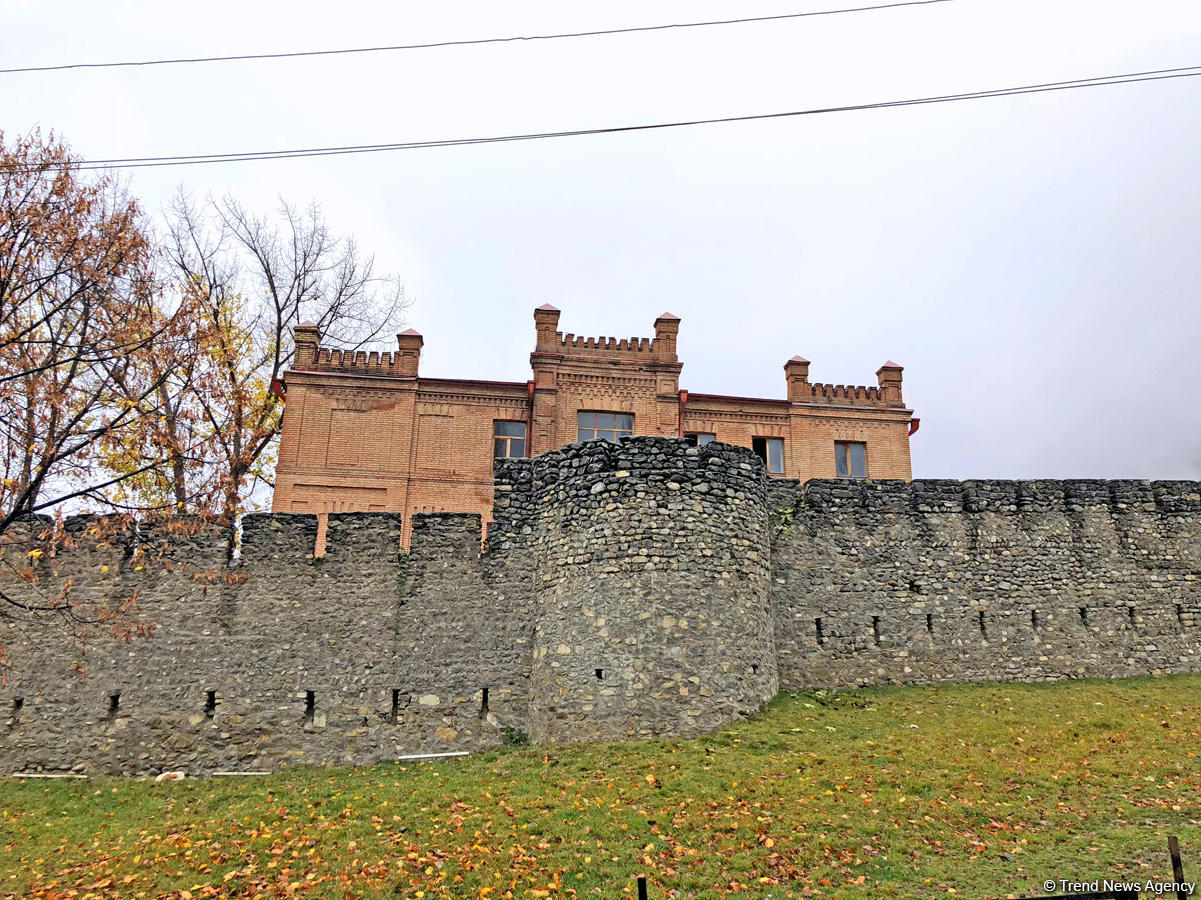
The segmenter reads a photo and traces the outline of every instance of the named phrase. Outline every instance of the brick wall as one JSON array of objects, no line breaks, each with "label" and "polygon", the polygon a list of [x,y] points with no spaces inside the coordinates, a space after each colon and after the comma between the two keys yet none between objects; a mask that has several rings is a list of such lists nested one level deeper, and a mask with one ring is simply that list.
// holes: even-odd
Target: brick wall
[{"label": "brick wall", "polygon": [[868,387],[809,383],[808,362],[795,358],[785,365],[784,398],[776,400],[682,393],[677,345],[680,319],[667,313],[656,319],[654,338],[583,337],[558,331],[559,311],[546,305],[535,311],[535,348],[530,357],[531,377],[526,383],[423,378],[418,374],[422,337],[412,330],[398,336],[397,354],[355,354],[320,348],[317,328],[306,323],[296,329],[297,360],[286,376],[287,400],[272,510],[322,515],[342,511],[388,511],[402,513],[404,541],[408,542],[413,514],[448,511],[475,512],[487,521],[491,514],[494,420],[528,422],[531,453],[543,453],[577,441],[577,414],[583,409],[633,414],[635,435],[672,436],[687,432],[714,433],[720,441],[750,448],[755,437],[777,437],[785,440],[785,476],[800,479],[834,476],[834,440],[864,441],[868,446],[868,476],[909,479],[909,411],[901,400],[901,368],[890,363],[877,373],[879,385]]}]

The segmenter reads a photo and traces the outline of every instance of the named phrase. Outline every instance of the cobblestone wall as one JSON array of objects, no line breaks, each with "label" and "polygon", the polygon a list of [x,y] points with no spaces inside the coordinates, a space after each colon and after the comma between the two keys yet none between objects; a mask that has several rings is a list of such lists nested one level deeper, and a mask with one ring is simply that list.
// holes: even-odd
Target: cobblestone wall
[{"label": "cobblestone wall", "polygon": [[49,620],[38,635],[12,623],[5,629],[10,681],[0,689],[0,762],[7,770],[71,770],[135,774],[177,769],[189,772],[271,769],[285,765],[376,762],[403,754],[464,749],[500,742],[504,723],[524,723],[531,619],[523,613],[519,592],[504,592],[507,565],[481,566],[479,516],[417,517],[410,556],[400,552],[400,516],[383,512],[330,515],[325,558],[312,558],[318,525],[314,516],[278,514],[245,518],[240,564],[226,569],[228,535],[211,531],[172,549],[172,573],[157,559],[137,570],[125,550],[71,549],[42,565],[40,595],[52,595],[69,572],[76,592],[123,597],[138,592],[138,615],[156,623],[155,635],[127,642],[99,636],[82,657],[61,638],[61,624]]},{"label": "cobblestone wall", "polygon": [[802,488],[793,483],[773,483],[776,535],[773,553],[773,593],[782,686],[792,689],[867,684],[994,680],[1036,680],[1194,671],[1201,667],[1201,485],[1194,482],[1083,481],[971,481],[861,482],[811,481]]},{"label": "cobblestone wall", "polygon": [[77,596],[138,597],[140,614],[158,625],[150,638],[94,640],[82,660],[47,620],[38,634],[14,622],[0,622],[9,665],[0,693],[0,769],[150,774],[172,768],[194,773],[392,759],[401,754],[473,749],[527,736],[545,742],[697,733],[751,713],[780,688],[1167,673],[1201,669],[1201,484],[1177,482],[874,482],[769,480],[750,451],[715,443],[696,449],[670,438],[637,438],[617,446],[592,443],[497,465],[495,519],[483,545],[477,515],[414,516],[410,553],[400,551],[400,517],[380,512],[330,515],[324,557],[315,560],[316,517],[286,513],[246,517],[239,561],[228,566],[231,535],[216,529],[185,539],[147,532],[139,544],[166,552],[166,561],[141,558],[128,545],[96,546],[79,520],[76,548],[36,560],[38,586],[6,576],[2,587],[13,597],[52,596],[69,576]]},{"label": "cobblestone wall", "polygon": [[689,446],[674,438],[646,438],[617,445],[592,443],[537,458],[528,483],[536,516],[532,524],[533,594],[538,605],[532,665],[530,725],[532,737],[540,743],[600,738],[696,734],[753,712],[777,693],[773,624],[769,601],[769,538],[765,479],[760,461],[748,450],[727,445]]}]

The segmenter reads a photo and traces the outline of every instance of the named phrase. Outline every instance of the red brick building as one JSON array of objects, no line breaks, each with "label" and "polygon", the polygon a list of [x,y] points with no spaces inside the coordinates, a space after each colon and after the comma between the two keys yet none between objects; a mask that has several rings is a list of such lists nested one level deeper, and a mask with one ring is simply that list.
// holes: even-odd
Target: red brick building
[{"label": "red brick building", "polygon": [[296,356],[285,378],[286,406],[273,503],[274,512],[396,511],[405,514],[405,536],[412,513],[442,511],[477,512],[490,519],[493,460],[499,456],[536,455],[582,439],[617,439],[626,434],[677,435],[700,443],[715,440],[751,447],[763,458],[770,474],[801,479],[839,477],[911,479],[909,437],[917,421],[902,400],[902,367],[888,361],[877,372],[877,386],[847,386],[809,382],[809,362],[797,356],[785,363],[785,397],[773,399],[691,393],[680,389],[676,342],[681,319],[668,313],[655,320],[655,338],[586,338],[558,331],[559,310],[546,304],[534,311],[536,342],[530,358],[532,378],[524,383],[425,377],[418,372],[423,337],[412,329],[399,335],[397,353],[349,352],[321,347],[317,327],[304,323],[295,329]]}]

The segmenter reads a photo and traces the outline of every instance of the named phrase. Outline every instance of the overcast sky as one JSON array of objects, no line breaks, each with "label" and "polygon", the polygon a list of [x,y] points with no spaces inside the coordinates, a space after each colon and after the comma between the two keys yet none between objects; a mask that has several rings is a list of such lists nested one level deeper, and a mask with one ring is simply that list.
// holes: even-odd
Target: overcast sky
[{"label": "overcast sky", "polygon": [[[534,339],[532,308],[547,301],[562,309],[561,329],[585,335],[648,336],[662,311],[681,315],[682,387],[697,392],[784,397],[783,361],[805,355],[814,381],[868,385],[888,357],[905,366],[904,398],[923,422],[912,444],[915,477],[1201,477],[1201,77],[996,99],[643,133],[303,160],[138,170],[131,187],[149,209],[158,211],[180,183],[196,194],[228,192],[264,211],[279,197],[321,203],[334,229],[355,235],[383,269],[401,274],[414,301],[408,322],[426,336],[421,372],[433,376],[525,380]],[[1194,0],[953,0],[933,5],[774,22],[590,38],[276,61],[0,75],[0,129],[52,128],[91,158],[207,153],[564,130],[824,107],[1201,64],[1201,4]],[[277,3],[0,2],[0,66],[317,49],[547,33],[861,6],[845,0],[635,2]]]}]

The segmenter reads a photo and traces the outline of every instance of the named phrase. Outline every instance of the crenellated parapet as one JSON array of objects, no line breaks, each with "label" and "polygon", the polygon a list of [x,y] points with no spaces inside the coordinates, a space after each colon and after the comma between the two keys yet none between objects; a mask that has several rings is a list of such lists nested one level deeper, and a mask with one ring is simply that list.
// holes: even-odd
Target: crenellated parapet
[{"label": "crenellated parapet", "polygon": [[640,337],[622,338],[605,336],[597,337],[582,336],[557,330],[560,311],[547,303],[535,310],[536,344],[533,358],[536,363],[540,355],[552,354],[583,358],[590,356],[600,359],[619,359],[625,361],[669,364],[678,364],[676,344],[680,321],[679,317],[666,312],[654,321],[655,338]]},{"label": "crenellated parapet", "polygon": [[866,386],[809,382],[810,361],[800,356],[795,356],[784,365],[787,384],[787,395],[790,402],[853,406],[886,407],[903,408],[902,389],[902,367],[891,361],[886,362],[877,372],[878,386]]},{"label": "crenellated parapet", "polygon": [[872,386],[864,386],[818,383],[810,383],[809,388],[809,395],[807,399],[799,402],[807,402],[826,403],[844,405],[873,405],[884,404],[879,388]]},{"label": "crenellated parapet", "polygon": [[224,567],[229,561],[235,538],[227,523],[180,516],[165,520],[136,521],[128,518],[105,515],[80,514],[65,517],[60,525],[49,517],[39,516],[14,523],[0,539],[0,553],[6,557],[10,572],[24,572],[32,576],[71,578],[77,585],[84,581],[112,582],[123,577],[138,583],[152,577],[164,567],[194,570],[203,567]]},{"label": "crenellated parapet", "polygon": [[1185,481],[1094,480],[959,480],[919,479],[911,482],[837,479],[813,479],[800,486],[795,483],[777,490],[774,503],[785,503],[790,491],[795,504],[814,511],[858,508],[896,513],[970,513],[1019,514],[1029,512],[1077,512],[1098,507],[1114,514],[1142,511],[1171,515],[1201,513],[1201,483]]},{"label": "crenellated parapet", "polygon": [[489,531],[488,552],[501,552],[515,543],[525,543],[544,526],[548,509],[567,516],[578,514],[604,496],[608,505],[609,491],[621,498],[645,493],[648,486],[674,485],[666,490],[679,491],[678,498],[711,493],[716,498],[734,498],[740,503],[762,503],[767,493],[762,461],[749,449],[713,442],[696,448],[677,438],[637,436],[613,444],[602,440],[579,443],[529,459],[498,460],[494,470],[494,520]]},{"label": "crenellated parapet", "polygon": [[332,372],[367,376],[416,377],[418,373],[423,336],[411,328],[397,335],[398,348],[396,352],[386,352],[320,347],[321,333],[316,323],[306,322],[294,327],[295,357],[291,367],[293,371],[316,372]]},{"label": "crenellated parapet", "polygon": [[1106,677],[1201,670],[1201,483],[1181,481],[928,479],[911,482],[834,480],[773,483],[770,500],[777,525],[772,557],[781,683],[792,688],[877,683],[923,683]]},{"label": "crenellated parapet", "polygon": [[148,625],[136,638],[103,630],[89,636],[86,660],[66,641],[23,642],[20,622],[0,620],[9,669],[0,688],[0,764],[8,770],[151,774],[168,768],[197,773],[326,764],[374,764],[404,754],[488,748],[521,731],[537,742],[687,736],[718,728],[755,712],[778,691],[876,684],[1058,679],[1201,671],[1201,482],[1116,480],[810,480],[769,479],[758,456],[743,447],[662,437],[574,443],[530,459],[500,460],[494,468],[494,519],[484,540],[478,513],[414,515],[410,551],[401,549],[402,517],[388,512],[249,515],[234,529],[184,520],[112,531],[101,518],[70,517],[60,540],[29,556],[52,522],[36,519],[7,532],[3,551],[24,559],[28,570],[0,575],[5,593],[15,598],[54,597],[68,582],[78,599],[125,606]]}]

